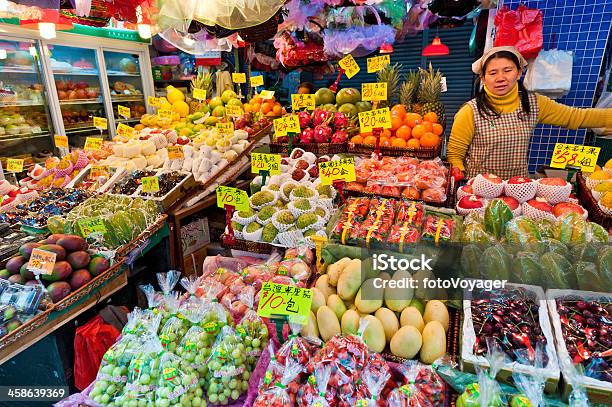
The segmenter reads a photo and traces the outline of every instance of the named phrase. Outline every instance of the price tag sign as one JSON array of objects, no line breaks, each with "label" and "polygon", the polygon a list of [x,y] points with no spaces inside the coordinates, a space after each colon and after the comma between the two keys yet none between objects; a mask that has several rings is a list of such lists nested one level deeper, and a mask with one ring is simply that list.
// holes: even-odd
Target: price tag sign
[{"label": "price tag sign", "polygon": [[348,54],[343,58],[339,61],[339,66],[344,69],[346,75],[349,79],[356,75],[360,70],[359,66],[355,60],[352,55]]},{"label": "price tag sign", "polygon": [[264,90],[259,93],[261,94],[259,94],[262,99],[270,99],[274,97],[275,92],[273,91],[268,90]]},{"label": "price tag sign", "polygon": [[50,252],[36,248],[32,250],[30,258],[28,264],[27,269],[33,272],[37,272],[41,274],[52,274],[53,270],[56,260],[56,253]]},{"label": "price tag sign", "polygon": [[387,100],[387,83],[362,83],[362,101],[380,101]]},{"label": "price tag sign", "polygon": [[293,114],[274,120],[273,123],[276,137],[286,136],[288,132],[295,133],[299,133],[301,132],[299,120],[298,116]]},{"label": "price tag sign", "polygon": [[91,218],[81,219],[77,222],[80,228],[83,235],[87,237],[95,233],[103,234],[107,231],[102,217],[93,217]]},{"label": "price tag sign", "polygon": [[245,211],[249,209],[249,205],[248,196],[246,191],[231,187],[222,186],[218,186],[216,190],[217,202],[217,207],[223,208],[227,205],[235,207],[236,210],[241,211]]},{"label": "price tag sign", "polygon": [[133,137],[135,130],[135,129],[123,123],[119,123],[117,127],[117,135],[130,138],[131,137]]},{"label": "price tag sign", "polygon": [[243,110],[240,106],[230,105],[226,105],[225,108],[225,112],[227,116],[242,116],[243,114]]},{"label": "price tag sign", "polygon": [[91,178],[95,179],[102,176],[107,176],[109,173],[109,167],[104,165],[92,165],[92,166],[89,173],[89,178]]},{"label": "price tag sign", "polygon": [[368,58],[367,59],[367,72],[370,73],[374,73],[379,71],[385,67],[385,66],[390,64],[390,55],[384,55],[380,56]]},{"label": "price tag sign", "polygon": [[95,151],[100,150],[101,147],[103,142],[103,139],[98,137],[87,137],[85,142],[84,149],[87,151]]},{"label": "price tag sign", "polygon": [[567,166],[579,167],[585,172],[594,172],[597,161],[601,148],[597,147],[560,143],[556,143],[553,152],[550,163],[550,167],[563,169]]},{"label": "price tag sign", "polygon": [[170,109],[160,109],[157,113],[159,117],[164,118],[168,118],[172,119],[173,113],[174,112]]},{"label": "price tag sign", "polygon": [[292,94],[291,96],[292,104],[292,108],[294,112],[295,112],[303,108],[307,110],[314,110],[316,105],[315,96],[314,94]]},{"label": "price tag sign", "polygon": [[64,135],[54,135],[54,139],[55,145],[57,148],[67,148],[69,147],[68,142],[68,137]]},{"label": "price tag sign", "polygon": [[332,185],[333,181],[340,180],[348,182],[352,182],[356,180],[355,168],[353,156],[342,159],[319,163],[319,175],[322,185]]},{"label": "price tag sign", "polygon": [[155,193],[159,191],[160,190],[158,177],[154,176],[150,176],[152,177],[145,177],[141,178],[142,190],[145,193]]},{"label": "price tag sign", "polygon": [[192,90],[192,94],[193,98],[198,100],[202,101],[206,100],[207,94],[206,90],[204,89],[195,88]]},{"label": "price tag sign", "polygon": [[150,106],[159,107],[161,104],[160,98],[152,96],[149,96],[148,99],[148,103]]},{"label": "price tag sign", "polygon": [[257,75],[259,76],[252,76],[250,79],[250,81],[251,87],[264,86],[264,79],[262,75]]},{"label": "price tag sign", "polygon": [[8,158],[7,161],[7,171],[11,172],[18,173],[23,171],[24,161],[24,159],[16,159]]},{"label": "price tag sign", "polygon": [[131,112],[129,107],[118,105],[118,114],[126,119],[132,118],[131,117]]},{"label": "price tag sign", "polygon": [[447,92],[447,82],[446,77],[442,77],[441,80],[441,92]]},{"label": "price tag sign", "polygon": [[306,325],[312,303],[312,289],[265,282],[262,287],[257,313],[259,316],[268,318],[279,315],[288,317],[290,321]]},{"label": "price tag sign", "polygon": [[261,171],[268,171],[272,175],[280,175],[281,157],[279,154],[255,153],[251,153],[251,172],[257,174]]},{"label": "price tag sign", "polygon": [[176,159],[184,159],[184,155],[183,148],[180,144],[176,146],[168,146],[167,149],[169,159],[173,160]]},{"label": "price tag sign", "polygon": [[378,109],[359,113],[360,130],[362,133],[371,132],[375,128],[391,128],[391,119],[390,112],[389,108]]},{"label": "price tag sign", "polygon": [[234,127],[233,122],[230,122],[226,123],[216,123],[216,127],[219,133],[219,134],[228,135],[233,135],[234,131]]},{"label": "price tag sign", "polygon": [[246,83],[246,74],[244,73],[232,73],[232,81],[235,83]]},{"label": "price tag sign", "polygon": [[96,117],[94,115],[93,120],[93,126],[100,130],[107,130],[108,126],[108,122],[106,118]]}]

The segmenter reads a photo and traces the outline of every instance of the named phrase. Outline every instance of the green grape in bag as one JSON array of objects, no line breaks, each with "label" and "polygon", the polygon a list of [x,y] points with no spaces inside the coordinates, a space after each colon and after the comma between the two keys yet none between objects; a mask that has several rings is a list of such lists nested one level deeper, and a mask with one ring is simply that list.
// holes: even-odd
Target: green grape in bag
[{"label": "green grape in bag", "polygon": [[203,391],[198,382],[198,375],[195,369],[185,360],[171,352],[164,352],[160,360],[160,374],[155,391],[155,405],[160,407],[179,406],[206,407],[206,402],[203,398]]}]

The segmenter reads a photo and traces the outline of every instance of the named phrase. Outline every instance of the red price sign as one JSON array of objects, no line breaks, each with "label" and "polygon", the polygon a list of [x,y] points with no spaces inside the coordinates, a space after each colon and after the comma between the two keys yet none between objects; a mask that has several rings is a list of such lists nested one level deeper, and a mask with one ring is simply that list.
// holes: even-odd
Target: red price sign
[{"label": "red price sign", "polygon": [[297,322],[303,324],[307,322],[312,302],[312,290],[310,289],[273,283],[271,282],[265,282],[262,287],[260,294],[260,298],[257,313],[260,316],[269,318],[275,316],[288,316],[290,321]]}]

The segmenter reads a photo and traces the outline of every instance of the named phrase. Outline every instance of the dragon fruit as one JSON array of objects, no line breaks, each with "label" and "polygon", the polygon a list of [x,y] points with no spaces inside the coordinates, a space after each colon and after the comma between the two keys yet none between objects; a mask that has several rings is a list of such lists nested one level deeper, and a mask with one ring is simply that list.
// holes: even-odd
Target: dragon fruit
[{"label": "dragon fruit", "polygon": [[311,118],[310,114],[306,111],[300,111],[298,114],[299,124],[300,122],[300,128],[306,128],[310,126],[311,124]]},{"label": "dragon fruit", "polygon": [[313,143],[314,141],[314,130],[308,127],[303,129],[301,133],[299,138],[299,142],[303,144]]},{"label": "dragon fruit", "polygon": [[325,124],[320,124],[322,125],[317,125],[314,130],[314,141],[317,143],[325,143],[329,142],[332,134],[332,130],[329,126]]},{"label": "dragon fruit", "polygon": [[320,109],[316,109],[313,111],[312,118],[312,123],[314,126],[318,126],[323,124],[329,120],[331,116],[331,113],[327,111]]},{"label": "dragon fruit", "polygon": [[343,129],[349,126],[349,121],[348,117],[344,114],[340,112],[336,112],[334,117],[333,124],[336,129]]},{"label": "dragon fruit", "polygon": [[348,138],[348,134],[346,131],[342,130],[337,130],[333,135],[331,139],[331,143],[343,143],[347,142]]}]

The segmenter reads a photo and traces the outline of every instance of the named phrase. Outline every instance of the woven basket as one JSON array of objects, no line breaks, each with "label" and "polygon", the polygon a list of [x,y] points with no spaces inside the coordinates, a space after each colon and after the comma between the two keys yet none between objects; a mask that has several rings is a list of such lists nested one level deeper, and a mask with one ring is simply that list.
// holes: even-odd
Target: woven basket
[{"label": "woven basket", "polygon": [[[416,149],[393,147],[380,147],[380,151],[382,155],[395,157],[404,156],[409,156],[424,159],[432,159],[438,157],[440,154],[442,142],[437,147],[427,148],[423,147]],[[371,155],[375,150],[375,146],[362,144],[348,143],[348,152],[350,153],[362,155]]]},{"label": "woven basket", "polygon": [[126,255],[138,246],[152,235],[162,228],[167,219],[168,215],[163,214],[158,217],[156,221],[152,224],[133,240],[116,250],[116,256],[121,257]]},{"label": "woven basket", "polygon": [[578,172],[576,176],[578,197],[580,203],[588,212],[590,220],[601,225],[608,230],[612,227],[612,216],[608,215],[602,211],[592,194],[590,189],[587,187],[585,179],[582,172]]},{"label": "woven basket", "polygon": [[[329,155],[345,153],[348,151],[347,143],[309,143],[305,144],[299,143],[294,143],[294,148],[300,148],[307,152],[311,152],[316,155]],[[288,150],[288,143],[281,143],[273,142],[269,144],[271,153],[280,154],[287,154]]]},{"label": "woven basket", "polygon": [[50,315],[54,308],[52,308],[40,313],[20,326],[16,329],[8,334],[0,338],[0,349],[1,349],[19,340],[42,326],[48,319]]}]

